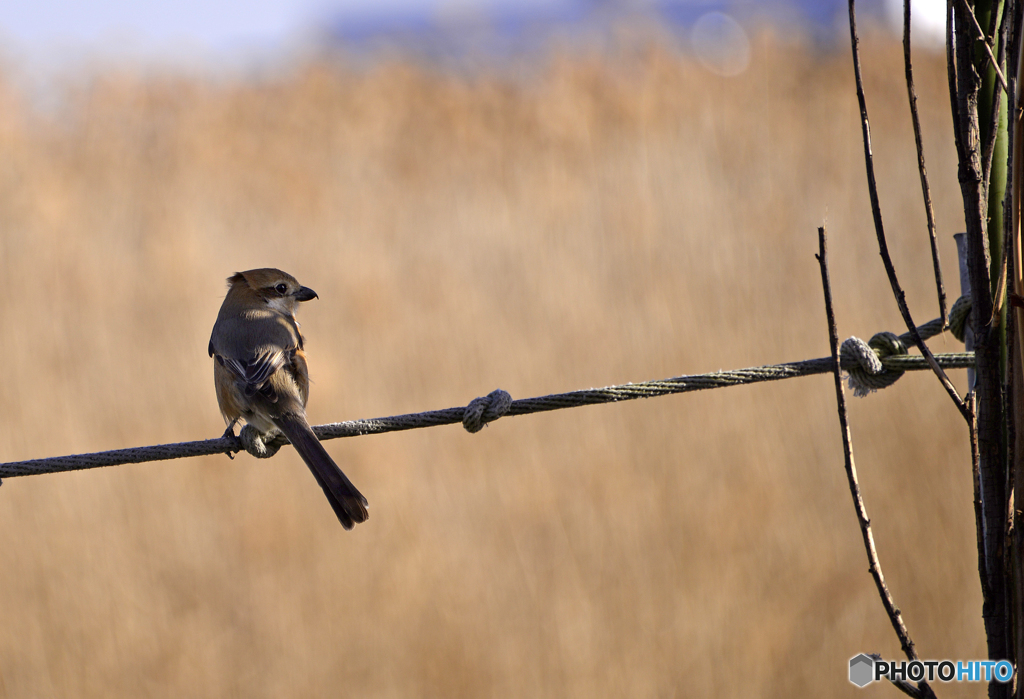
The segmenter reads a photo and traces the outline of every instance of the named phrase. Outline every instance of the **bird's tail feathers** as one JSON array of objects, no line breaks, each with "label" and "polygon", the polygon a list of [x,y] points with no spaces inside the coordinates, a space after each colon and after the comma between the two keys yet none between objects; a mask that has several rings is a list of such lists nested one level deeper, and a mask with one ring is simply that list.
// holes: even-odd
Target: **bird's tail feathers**
[{"label": "bird's tail feathers", "polygon": [[289,440],[312,472],[331,504],[344,529],[352,529],[355,524],[368,520],[367,501],[340,469],[322,445],[302,415],[287,414],[274,419],[274,423]]}]

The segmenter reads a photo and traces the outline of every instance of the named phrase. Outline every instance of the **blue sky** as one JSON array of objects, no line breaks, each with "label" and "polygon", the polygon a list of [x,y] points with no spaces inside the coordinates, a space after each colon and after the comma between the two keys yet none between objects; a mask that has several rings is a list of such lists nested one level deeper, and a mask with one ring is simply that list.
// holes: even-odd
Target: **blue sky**
[{"label": "blue sky", "polygon": [[[393,23],[399,27],[433,26],[482,18],[532,15],[570,21],[575,14],[595,10],[639,11],[654,8],[664,16],[693,22],[707,9],[721,9],[739,15],[764,7],[768,0],[211,0],[4,0],[0,5],[0,58],[17,63],[74,63],[84,57],[188,60],[199,62],[272,55],[302,45],[315,29],[330,24],[340,30],[364,31]],[[831,15],[845,12],[846,0],[773,0],[777,4],[802,5],[802,15],[819,23],[828,22]],[[913,0],[921,16],[944,9],[945,0]],[[886,2],[893,4],[888,14],[896,17],[901,0],[860,0],[860,7],[880,9]]]}]

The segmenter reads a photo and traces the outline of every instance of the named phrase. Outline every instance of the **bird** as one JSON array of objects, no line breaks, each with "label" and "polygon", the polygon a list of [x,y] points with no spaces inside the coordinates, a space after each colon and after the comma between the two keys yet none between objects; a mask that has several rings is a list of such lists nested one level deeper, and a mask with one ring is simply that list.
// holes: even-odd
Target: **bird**
[{"label": "bird", "polygon": [[237,273],[227,279],[228,290],[212,330],[208,351],[214,359],[214,379],[219,407],[227,426],[224,436],[233,435],[234,426],[241,420],[260,433],[265,441],[282,434],[289,440],[315,477],[343,527],[348,530],[368,519],[368,503],[330,456],[310,427],[305,412],[309,391],[308,371],[302,336],[294,314],[298,304],[320,297],[311,289],[301,285],[293,276],[275,268],[260,268]]}]

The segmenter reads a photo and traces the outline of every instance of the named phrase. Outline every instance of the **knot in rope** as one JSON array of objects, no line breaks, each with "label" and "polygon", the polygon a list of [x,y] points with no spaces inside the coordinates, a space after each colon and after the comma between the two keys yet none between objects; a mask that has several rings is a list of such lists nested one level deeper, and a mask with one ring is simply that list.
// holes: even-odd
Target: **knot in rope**
[{"label": "knot in rope", "polygon": [[488,423],[501,417],[507,413],[512,403],[512,397],[506,392],[498,388],[486,396],[476,398],[465,408],[462,421],[465,429],[472,434],[479,431]]},{"label": "knot in rope", "polygon": [[275,455],[281,447],[282,443],[276,440],[265,440],[263,435],[253,426],[246,424],[241,430],[238,437],[243,446],[248,453],[257,458],[269,458]]},{"label": "knot in rope", "polygon": [[907,355],[907,348],[901,339],[892,332],[879,332],[867,343],[857,337],[851,337],[844,341],[840,350],[841,358],[857,364],[848,370],[850,388],[856,397],[863,397],[876,390],[890,386],[903,375],[903,371],[887,369],[883,366],[881,359],[891,355]]},{"label": "knot in rope", "polygon": [[954,337],[961,342],[965,342],[965,336],[967,324],[972,305],[970,296],[960,296],[953,305],[949,313],[949,328]]}]

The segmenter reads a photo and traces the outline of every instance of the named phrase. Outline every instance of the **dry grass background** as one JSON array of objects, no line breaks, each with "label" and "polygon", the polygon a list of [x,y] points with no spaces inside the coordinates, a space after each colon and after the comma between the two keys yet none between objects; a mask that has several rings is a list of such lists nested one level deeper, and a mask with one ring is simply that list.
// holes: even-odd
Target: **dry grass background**
[{"label": "dry grass background", "polygon": [[[322,422],[461,405],[500,386],[515,397],[821,356],[828,352],[816,253],[816,227],[827,218],[841,336],[901,328],[871,229],[849,53],[824,54],[763,36],[746,75],[725,80],[659,43],[590,54],[554,54],[527,79],[438,72],[396,58],[358,69],[314,62],[265,81],[231,82],[109,71],[69,85],[55,114],[37,114],[12,80],[0,81],[0,348],[7,368],[0,384],[0,459],[9,460],[217,436],[223,428],[213,393],[206,343],[229,273],[256,266],[279,265],[320,293],[302,312],[313,379],[310,418]],[[455,427],[330,442],[327,447],[372,503],[370,521],[344,533],[303,464],[288,448],[272,461],[219,457],[8,480],[0,492],[0,697],[782,696],[850,693],[845,663],[859,651],[901,655],[870,578],[845,481],[830,377],[824,377],[503,420],[472,436]],[[859,470],[889,583],[925,658],[984,658],[966,430],[933,377],[918,373],[851,407]],[[864,48],[883,210],[896,264],[920,323],[937,315],[898,45],[877,38]],[[942,58],[920,54],[916,67],[949,294],[957,296],[952,234],[962,227]],[[945,696],[985,691],[951,685]]]}]

